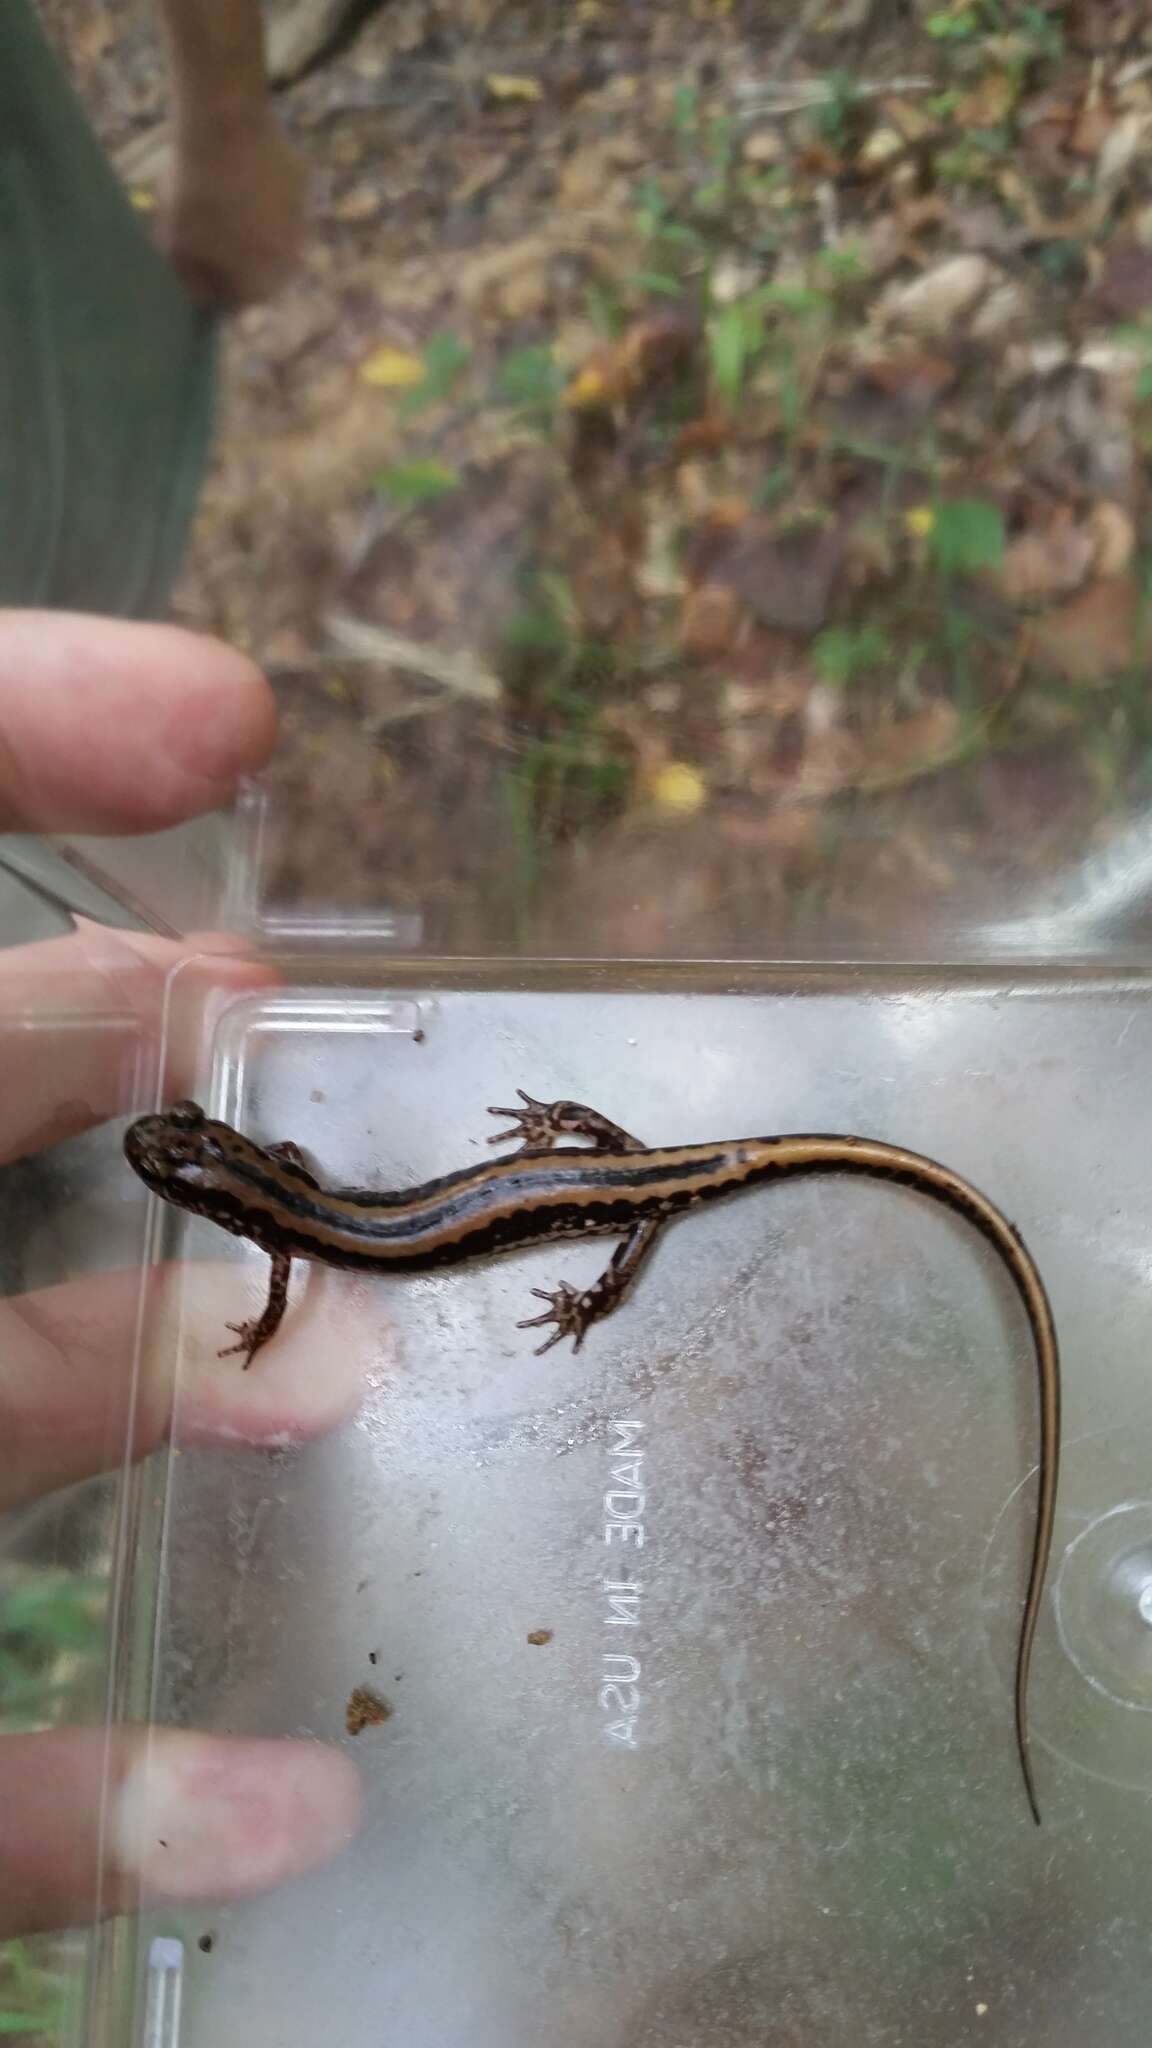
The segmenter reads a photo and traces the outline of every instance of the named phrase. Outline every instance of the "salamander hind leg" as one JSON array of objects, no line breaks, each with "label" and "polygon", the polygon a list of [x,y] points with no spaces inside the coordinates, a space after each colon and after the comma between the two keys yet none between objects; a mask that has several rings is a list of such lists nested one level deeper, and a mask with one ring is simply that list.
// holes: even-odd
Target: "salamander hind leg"
[{"label": "salamander hind leg", "polygon": [[489,1115],[512,1120],[513,1128],[493,1135],[488,1142],[498,1144],[517,1139],[524,1150],[549,1149],[560,1137],[573,1136],[589,1139],[594,1150],[644,1150],[643,1143],[592,1108],[566,1100],[544,1103],[518,1089],[523,1108],[495,1107],[489,1109]]},{"label": "salamander hind leg", "polygon": [[549,1304],[542,1314],[520,1321],[516,1328],[525,1329],[556,1324],[553,1332],[536,1350],[536,1356],[542,1355],[565,1337],[572,1337],[574,1353],[581,1349],[584,1337],[592,1324],[611,1314],[621,1302],[665,1224],[662,1218],[650,1218],[637,1223],[622,1244],[617,1247],[607,1268],[590,1287],[580,1292],[563,1282],[554,1290],[532,1289],[534,1296]]}]

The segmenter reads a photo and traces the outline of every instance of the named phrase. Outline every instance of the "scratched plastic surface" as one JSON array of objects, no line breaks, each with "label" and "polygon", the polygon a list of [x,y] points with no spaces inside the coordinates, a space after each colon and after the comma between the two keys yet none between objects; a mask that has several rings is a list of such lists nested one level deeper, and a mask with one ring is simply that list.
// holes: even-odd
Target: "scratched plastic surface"
[{"label": "scratched plastic surface", "polygon": [[[145,1932],[184,1940],[182,2041],[194,2048],[368,2048],[759,2048],[772,2044],[1145,2048],[1152,1986],[1146,1907],[1152,1884],[1152,1405],[1149,1299],[1152,1198],[1147,1096],[1152,1010],[1140,982],[788,975],[708,980],[509,989],[391,982],[333,992],[292,985],[229,1009],[204,1047],[203,1090],[216,1107],[268,1141],[290,1133],[335,1181],[406,1184],[475,1159],[491,1128],[484,1106],[528,1091],[588,1100],[651,1142],[804,1128],[874,1133],[941,1157],[979,1183],[1022,1228],[1050,1287],[1064,1352],[1066,1473],[1030,1696],[1043,1831],[1029,1822],[1012,1742],[1011,1675],[1035,1491],[1036,1376],[1023,1314],[989,1247],[958,1218],[907,1191],[828,1178],[757,1192],[670,1225],[632,1300],[585,1343],[538,1359],[514,1322],[534,1307],[528,1289],[597,1271],[605,1244],[548,1247],[454,1274],[390,1282],[320,1274],[292,1312],[315,1315],[320,1372],[324,1301],[353,1297],[369,1384],[363,1411],[330,1439],[282,1451],[188,1450],[172,1462],[156,1659],[160,1717],[243,1733],[302,1733],[348,1745],[368,1786],[364,1831],[341,1860],[269,1897],[154,1916]],[[266,1263],[198,1222],[175,1224],[172,1242],[197,1255],[251,1260],[254,1299]],[[354,1740],[343,1733],[347,1698],[358,1684],[375,1688],[392,1713]]]}]

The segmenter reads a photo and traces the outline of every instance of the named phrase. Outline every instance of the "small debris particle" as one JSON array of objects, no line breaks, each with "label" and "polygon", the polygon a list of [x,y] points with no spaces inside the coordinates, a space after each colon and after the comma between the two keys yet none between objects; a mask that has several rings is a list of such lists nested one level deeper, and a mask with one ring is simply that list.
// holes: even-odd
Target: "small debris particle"
[{"label": "small debris particle", "polygon": [[201,1952],[205,1954],[210,1954],[214,1946],[214,1936],[210,1933],[205,1933],[198,1938],[198,1947]]},{"label": "small debris particle", "polygon": [[553,1631],[549,1629],[536,1629],[528,1633],[527,1638],[528,1644],[534,1646],[545,1646],[553,1640]]},{"label": "small debris particle", "polygon": [[350,1694],[346,1706],[346,1728],[349,1736],[358,1736],[366,1727],[382,1724],[392,1717],[394,1709],[383,1697],[367,1686],[356,1686]]}]

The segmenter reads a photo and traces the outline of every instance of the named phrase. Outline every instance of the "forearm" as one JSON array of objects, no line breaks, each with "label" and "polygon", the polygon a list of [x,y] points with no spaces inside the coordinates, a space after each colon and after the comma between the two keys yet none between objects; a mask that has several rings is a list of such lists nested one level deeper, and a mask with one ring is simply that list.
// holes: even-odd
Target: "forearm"
[{"label": "forearm", "polygon": [[173,120],[178,132],[203,130],[264,115],[267,102],[264,27],[259,0],[160,0],[159,8],[169,52]]}]

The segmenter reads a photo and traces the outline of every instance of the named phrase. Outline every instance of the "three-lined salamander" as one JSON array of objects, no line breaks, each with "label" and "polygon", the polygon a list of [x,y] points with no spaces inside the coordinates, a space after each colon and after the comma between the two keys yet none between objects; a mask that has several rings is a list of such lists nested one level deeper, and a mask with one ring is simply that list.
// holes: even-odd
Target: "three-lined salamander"
[{"label": "three-lined salamander", "polygon": [[[515,1125],[491,1142],[520,1138],[519,1151],[404,1190],[323,1189],[292,1144],[261,1147],[189,1102],[134,1122],[125,1136],[126,1157],[139,1177],[162,1198],[256,1244],[272,1258],[269,1296],[261,1317],[233,1328],[247,1365],[276,1332],[285,1311],[291,1262],[298,1259],[375,1274],[430,1270],[546,1242],[590,1235],[618,1235],[623,1239],[600,1278],[580,1292],[562,1282],[553,1292],[533,1290],[548,1306],[517,1327],[554,1326],[539,1351],[569,1336],[578,1350],[589,1327],[617,1307],[666,1223],[687,1209],[787,1177],[848,1172],[901,1183],[959,1212],[992,1243],[1013,1281],[1028,1320],[1038,1368],[1040,1399],[1039,1499],[1014,1679],[1016,1741],[1030,1809],[1040,1823],[1025,1722],[1028,1675],[1053,1531],[1060,1441],[1060,1376],[1057,1340],[1044,1284],[1019,1234],[992,1202],[954,1171],[926,1157],[877,1140],[831,1135],[789,1135],[650,1148],[590,1108],[570,1102],[540,1103],[522,1093],[523,1109],[492,1111]],[[555,1145],[564,1136],[588,1140],[588,1147]]]}]

